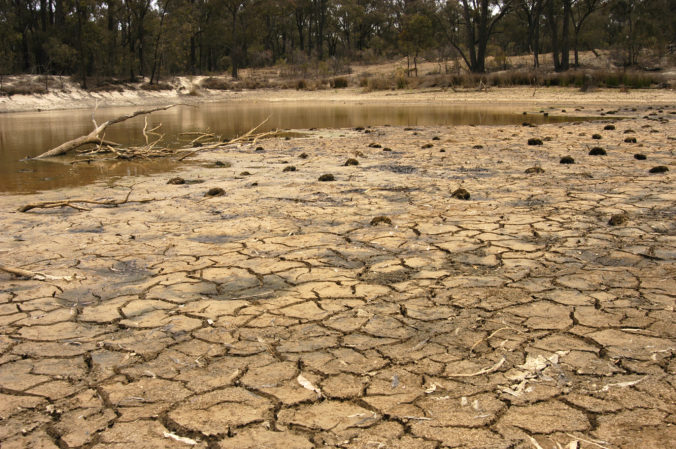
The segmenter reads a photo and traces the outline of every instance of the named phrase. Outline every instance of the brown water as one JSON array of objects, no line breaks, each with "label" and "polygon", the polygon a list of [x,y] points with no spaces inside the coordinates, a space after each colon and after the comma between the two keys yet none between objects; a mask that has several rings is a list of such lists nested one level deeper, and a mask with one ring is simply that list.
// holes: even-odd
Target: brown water
[{"label": "brown water", "polygon": [[[266,118],[271,117],[260,130],[282,129],[341,128],[390,124],[396,126],[447,125],[498,125],[519,124],[526,120],[535,124],[575,120],[568,117],[546,117],[541,114],[530,114],[525,118],[520,110],[482,106],[450,106],[391,104],[329,103],[305,103],[290,102],[257,104],[227,103],[208,103],[195,107],[183,106],[153,113],[148,120],[150,127],[162,123],[159,132],[165,134],[166,145],[173,146],[186,145],[179,133],[194,131],[209,131],[228,139],[248,131]],[[170,171],[178,164],[168,159],[145,161],[104,161],[92,163],[74,163],[74,158],[64,157],[40,161],[21,159],[38,155],[68,140],[87,133],[93,128],[91,111],[80,110],[20,113],[0,115],[0,192],[32,192],[70,186],[86,185],[100,180]],[[126,145],[138,145],[143,143],[144,116],[109,127],[104,138]],[[138,109],[133,107],[100,109],[95,115],[98,123]]]}]

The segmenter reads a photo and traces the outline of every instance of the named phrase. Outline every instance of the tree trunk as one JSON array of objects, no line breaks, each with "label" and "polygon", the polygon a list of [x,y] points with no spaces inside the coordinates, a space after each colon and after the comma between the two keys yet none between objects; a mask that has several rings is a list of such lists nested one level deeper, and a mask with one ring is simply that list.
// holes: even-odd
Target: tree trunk
[{"label": "tree trunk", "polygon": [[239,55],[237,37],[237,27],[236,29],[237,21],[237,11],[235,8],[232,12],[232,29],[231,29],[232,47],[231,51],[232,77],[234,79],[238,79],[238,73]]},{"label": "tree trunk", "polygon": [[567,71],[570,67],[569,59],[570,48],[570,44],[569,27],[571,16],[571,0],[563,0],[563,22],[562,31],[561,54],[561,64],[560,71]]},{"label": "tree trunk", "polygon": [[77,2],[76,10],[78,19],[77,23],[78,23],[77,29],[78,33],[78,46],[79,60],[80,70],[82,81],[82,88],[86,90],[87,89],[85,52],[84,50],[83,23],[86,17],[86,13],[80,1]]},{"label": "tree trunk", "polygon": [[552,51],[554,67],[556,71],[561,71],[561,64],[559,58],[558,24],[556,18],[554,7],[554,0],[547,0],[547,20],[550,28],[551,38]]}]

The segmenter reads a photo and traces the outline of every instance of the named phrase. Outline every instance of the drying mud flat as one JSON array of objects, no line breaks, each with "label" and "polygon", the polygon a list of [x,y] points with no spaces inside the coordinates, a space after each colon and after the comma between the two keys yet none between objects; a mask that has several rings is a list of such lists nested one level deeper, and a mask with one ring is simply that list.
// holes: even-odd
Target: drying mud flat
[{"label": "drying mud flat", "polygon": [[[1,197],[1,264],[35,273],[34,279],[0,273],[0,443],[3,448],[316,448],[668,448],[676,442],[676,243],[674,159],[674,103],[663,109],[623,109],[616,114],[635,118],[537,126],[375,128],[307,131],[299,138],[267,140],[197,153],[192,163],[171,174],[119,179],[89,187]],[[70,201],[71,206],[17,212],[27,204],[78,199],[119,201],[117,207]],[[605,149],[606,156],[588,155],[593,147]],[[560,164],[562,156],[572,156],[574,164]],[[656,166],[668,167],[667,172],[649,173]]]}]

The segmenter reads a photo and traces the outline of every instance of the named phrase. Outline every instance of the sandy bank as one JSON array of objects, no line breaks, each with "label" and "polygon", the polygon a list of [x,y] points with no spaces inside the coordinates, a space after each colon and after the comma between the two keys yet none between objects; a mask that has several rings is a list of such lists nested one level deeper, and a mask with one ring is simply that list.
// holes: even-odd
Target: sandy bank
[{"label": "sandy bank", "polygon": [[365,92],[361,89],[351,89],[308,91],[284,90],[218,91],[199,89],[197,96],[187,95],[189,82],[185,81],[178,90],[158,91],[129,90],[122,92],[89,92],[74,88],[67,92],[57,91],[42,95],[14,95],[10,97],[0,97],[0,113],[45,110],[94,108],[97,103],[99,108],[123,106],[150,106],[176,103],[195,104],[202,102],[279,102],[300,101],[375,102],[391,101],[417,103],[435,102],[441,104],[473,103],[477,104],[526,105],[537,107],[551,106],[564,107],[584,107],[595,106],[618,107],[626,105],[642,106],[653,105],[675,105],[676,93],[671,90],[633,90],[621,93],[618,89],[599,89],[593,92],[585,92],[572,88],[492,88],[487,92],[472,90],[409,90]]}]

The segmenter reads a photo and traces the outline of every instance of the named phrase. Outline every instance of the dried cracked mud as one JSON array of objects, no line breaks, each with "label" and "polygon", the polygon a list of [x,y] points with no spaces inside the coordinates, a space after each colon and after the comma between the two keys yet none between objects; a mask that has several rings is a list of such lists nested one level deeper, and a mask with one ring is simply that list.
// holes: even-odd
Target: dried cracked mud
[{"label": "dried cracked mud", "polygon": [[[676,129],[667,111],[614,122],[617,130],[603,130],[608,121],[521,127],[378,127],[365,130],[318,130],[296,140],[271,140],[199,154],[198,161],[176,172],[185,179],[205,182],[167,185],[175,173],[143,178],[125,178],[81,189],[2,197],[0,257],[4,264],[54,276],[41,282],[0,273],[0,445],[4,448],[345,448],[673,448],[676,440],[676,264],[676,197],[673,171]],[[76,198],[123,199],[131,187],[131,201],[114,208],[89,205],[89,211],[60,208],[16,212],[25,203]],[[595,132],[603,135],[604,157],[588,156]],[[624,129],[634,128],[638,144],[624,143]],[[466,202],[451,196],[459,187],[472,194]],[[656,164],[672,167],[666,174],[649,174]],[[223,188],[225,196],[204,197],[211,188]],[[615,227],[607,222],[618,213],[627,218]],[[543,146],[527,146],[528,138],[544,138]],[[558,164],[564,154],[576,158],[573,165]],[[215,160],[229,161],[229,168],[212,168]],[[334,182],[318,182],[319,175],[334,174]],[[357,158],[359,166],[344,166],[346,158]],[[634,160],[639,146],[647,161]],[[285,163],[298,170],[284,173]],[[432,148],[421,148],[438,136]]]}]

